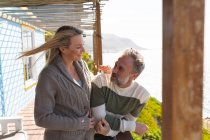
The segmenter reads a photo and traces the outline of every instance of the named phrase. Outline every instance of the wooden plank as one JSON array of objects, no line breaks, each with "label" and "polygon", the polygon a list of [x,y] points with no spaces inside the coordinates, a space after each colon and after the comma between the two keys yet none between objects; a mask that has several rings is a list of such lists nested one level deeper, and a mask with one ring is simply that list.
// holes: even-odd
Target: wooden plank
[{"label": "wooden plank", "polygon": [[94,3],[96,7],[96,14],[95,29],[93,37],[93,43],[94,45],[93,50],[93,54],[94,62],[96,66],[96,68],[94,70],[94,74],[97,74],[98,69],[99,65],[102,65],[102,44],[101,29],[101,23],[100,19],[101,21],[100,15],[101,17],[100,12],[100,4],[98,0],[95,0]]},{"label": "wooden plank", "polygon": [[35,125],[34,118],[34,102],[32,102],[29,104],[18,113],[18,115],[23,117],[23,129],[27,134],[28,140],[43,140],[44,130],[44,128],[39,127]]},{"label": "wooden plank", "polygon": [[100,10],[100,5],[99,0],[97,0],[96,3],[96,35],[97,39],[98,53],[99,65],[102,65],[102,42],[101,27],[101,19],[100,15],[101,17]]},{"label": "wooden plank", "polygon": [[47,0],[7,0],[5,1],[0,1],[0,5],[2,6],[9,7],[14,7],[29,6],[40,6],[44,5],[57,4],[78,4],[87,2],[91,2],[93,0],[49,0],[51,1]]},{"label": "wooden plank", "polygon": [[96,75],[98,71],[98,64],[99,66],[98,59],[99,61],[98,56],[98,51],[97,44],[96,33],[94,30],[93,37],[93,52],[94,66],[95,64],[94,71],[95,76]]},{"label": "wooden plank", "polygon": [[204,43],[203,39],[204,35],[204,0],[163,0],[163,101],[162,107],[163,111],[163,119],[162,132],[163,140],[202,140],[202,100],[203,78],[203,47]]}]

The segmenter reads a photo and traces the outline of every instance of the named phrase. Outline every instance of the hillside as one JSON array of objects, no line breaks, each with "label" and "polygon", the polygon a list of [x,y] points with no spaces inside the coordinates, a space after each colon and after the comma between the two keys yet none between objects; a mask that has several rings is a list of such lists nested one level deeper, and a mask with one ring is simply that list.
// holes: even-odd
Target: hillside
[{"label": "hillside", "polygon": [[[102,43],[103,49],[102,47],[103,52],[117,52],[121,51],[126,48],[132,48],[140,50],[144,49],[146,48],[143,48],[135,44],[131,39],[119,37],[119,36],[111,34],[103,34],[102,37]],[[84,38],[85,44],[85,48],[87,52],[91,52],[93,49],[93,41],[92,36],[87,36],[85,37]]]}]

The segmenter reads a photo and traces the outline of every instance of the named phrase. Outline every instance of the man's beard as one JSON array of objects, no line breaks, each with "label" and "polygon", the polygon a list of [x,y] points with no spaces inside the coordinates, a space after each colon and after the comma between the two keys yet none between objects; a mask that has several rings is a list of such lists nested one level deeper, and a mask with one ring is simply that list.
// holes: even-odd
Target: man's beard
[{"label": "man's beard", "polygon": [[117,86],[123,85],[127,83],[129,79],[129,76],[123,79],[120,79],[117,74],[113,74],[112,72],[111,78],[111,82],[114,82],[112,83],[119,85]]}]

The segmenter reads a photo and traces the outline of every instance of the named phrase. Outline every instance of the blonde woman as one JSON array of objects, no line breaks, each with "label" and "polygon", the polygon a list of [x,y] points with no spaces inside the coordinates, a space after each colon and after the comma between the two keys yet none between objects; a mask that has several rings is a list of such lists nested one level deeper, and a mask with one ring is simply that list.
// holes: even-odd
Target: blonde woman
[{"label": "blonde woman", "polygon": [[89,113],[90,109],[90,79],[90,73],[86,63],[81,60],[84,51],[83,42],[83,33],[81,30],[71,26],[61,26],[56,32],[54,36],[51,40],[39,47],[35,49],[25,52],[23,52],[21,57],[29,56],[43,51],[49,51],[48,61],[44,69],[40,73],[36,90],[34,113],[35,121],[36,125],[40,126],[45,128],[44,140],[93,140],[92,128],[94,128],[95,122],[94,118],[91,117]]}]

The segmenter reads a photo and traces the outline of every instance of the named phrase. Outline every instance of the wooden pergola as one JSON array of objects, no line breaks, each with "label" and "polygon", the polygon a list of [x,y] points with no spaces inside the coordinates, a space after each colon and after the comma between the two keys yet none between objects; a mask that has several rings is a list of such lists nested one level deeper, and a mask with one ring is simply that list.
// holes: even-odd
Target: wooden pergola
[{"label": "wooden pergola", "polygon": [[[202,140],[202,118],[203,74],[203,63],[204,29],[204,0],[163,0],[163,85],[163,99],[162,105],[163,111],[162,134],[162,140]],[[54,30],[66,22],[80,28],[84,29],[93,30],[94,46],[94,61],[97,66],[102,64],[102,48],[100,20],[102,1],[96,0],[30,0],[26,1],[22,0],[6,0],[0,2],[0,10],[2,15],[9,15],[16,16],[20,19],[46,30]],[[28,11],[30,11],[42,22],[35,21],[35,19],[13,14],[20,12],[20,9],[7,10],[2,9],[6,7],[28,7]],[[53,8],[58,7],[58,9],[52,13]],[[85,9],[91,10],[88,13]],[[93,18],[89,18],[91,14]],[[46,12],[41,13],[42,10]]]},{"label": "wooden pergola", "polygon": [[107,0],[26,0],[28,1],[22,0],[8,0],[6,1],[0,1],[0,17],[2,17],[13,21],[17,21],[21,24],[38,27],[47,31],[57,31],[55,30],[64,25],[71,25],[84,30],[88,31],[88,30],[93,32],[94,42],[93,41],[94,56],[94,60],[96,67],[95,74],[99,65],[102,65],[102,49],[101,32],[101,28],[100,17],[104,6]]}]

